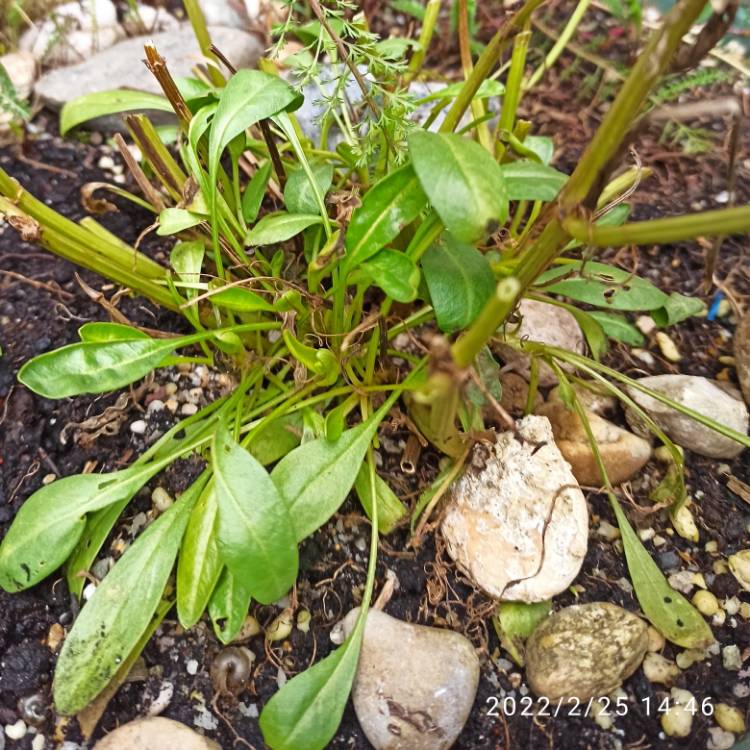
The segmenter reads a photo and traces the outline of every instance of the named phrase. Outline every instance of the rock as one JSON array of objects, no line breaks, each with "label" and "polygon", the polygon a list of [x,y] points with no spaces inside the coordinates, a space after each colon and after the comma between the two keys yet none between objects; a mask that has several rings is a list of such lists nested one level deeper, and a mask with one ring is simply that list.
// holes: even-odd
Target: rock
[{"label": "rock", "polygon": [[744,398],[746,403],[750,404],[750,314],[746,314],[740,321],[736,329],[734,337],[734,354],[736,371]]},{"label": "rock", "polygon": [[0,56],[0,63],[8,75],[20,99],[26,99],[30,95],[36,75],[37,65],[35,57],[29,52],[20,51]]},{"label": "rock", "polygon": [[652,683],[658,683],[667,685],[671,685],[674,681],[681,673],[679,667],[672,661],[657,653],[647,653],[643,662],[643,671],[646,678]]},{"label": "rock", "polygon": [[738,552],[728,558],[729,568],[735,578],[745,591],[750,592],[750,549],[746,549]]},{"label": "rock", "polygon": [[[142,62],[144,42],[152,41],[161,55],[166,59],[171,74],[175,77],[190,76],[192,67],[201,62],[203,58],[190,25],[184,25],[174,32],[166,32],[145,37],[136,37],[123,41],[80,64],[46,73],[37,83],[35,91],[44,103],[55,109],[62,107],[65,103],[79,96],[100,91],[123,88],[135,89],[152,93],[162,93],[158,83]],[[256,37],[236,29],[213,27],[208,29],[214,42],[237,68],[252,67],[263,53],[263,47]]]},{"label": "rock", "polygon": [[[586,414],[609,478],[613,484],[619,484],[630,479],[642,469],[651,456],[651,446],[649,442],[621,428],[592,412],[587,410]],[[596,459],[589,442],[583,423],[576,413],[569,410],[559,401],[551,401],[539,407],[536,413],[547,417],[551,424],[556,444],[565,459],[570,463],[574,476],[580,484],[598,486],[602,484]]]},{"label": "rock", "polygon": [[[574,393],[585,410],[603,417],[613,413],[617,406],[617,399],[613,396],[603,392],[599,388],[594,382],[588,387],[575,382],[572,386]],[[557,402],[562,403],[560,396],[560,386],[556,386],[549,393],[547,398],[548,402]]]},{"label": "rock", "polygon": [[[501,374],[501,384],[502,388],[501,401],[501,406],[514,417],[522,417],[525,410],[529,391],[529,386],[525,379],[514,372],[506,372]],[[541,395],[537,392],[535,400],[535,407],[544,402]]]},{"label": "rock", "polygon": [[163,8],[158,8],[140,3],[136,3],[133,7],[129,8],[123,17],[122,26],[129,35],[133,36],[178,30],[179,22],[173,15]]},{"label": "rock", "polygon": [[683,738],[689,736],[692,726],[693,716],[692,712],[685,707],[679,704],[675,704],[670,706],[660,717],[660,722],[666,736]]},{"label": "rock", "polygon": [[551,701],[569,701],[576,698],[582,702],[611,693],[640,666],[648,646],[648,627],[642,619],[620,607],[609,603],[596,602],[571,606],[554,613],[534,630],[526,645],[526,675],[532,689],[537,695],[546,697]]},{"label": "rock", "polygon": [[199,0],[199,4],[203,12],[207,25],[212,26],[221,26],[233,28],[239,30],[247,27],[249,21],[244,3],[239,0]]},{"label": "rock", "polygon": [[[535,341],[547,344],[581,354],[585,351],[584,336],[576,320],[570,312],[556,305],[523,298],[518,307],[517,313],[521,321],[517,324],[507,324],[505,335],[514,339]],[[530,356],[507,344],[496,344],[494,348],[501,359],[508,364],[513,364],[516,371],[528,380],[530,373]],[[543,388],[557,385],[557,378],[547,364],[540,362],[539,373],[539,383]]]},{"label": "rock", "polygon": [[47,19],[24,32],[19,41],[19,50],[31,53],[38,60],[48,65],[57,66],[80,62],[89,58],[98,51],[107,49],[124,36],[124,32],[117,22],[117,11],[111,0],[82,0],[62,4],[54,8]]},{"label": "rock", "polygon": [[442,527],[449,554],[469,577],[492,597],[533,602],[548,599],[567,588],[575,578],[581,566],[587,549],[588,515],[586,502],[568,465],[555,445],[549,421],[544,417],[531,415],[519,421],[516,433],[508,432],[499,434],[493,446],[478,445],[474,450],[470,466],[462,477],[454,483]]},{"label": "rock", "polygon": [[[352,690],[352,698],[358,720],[368,740],[378,750],[447,750],[455,741],[467,720],[474,702],[479,678],[479,661],[472,645],[465,637],[452,631],[406,623],[372,608],[368,614],[358,667]],[[358,608],[351,611],[336,628],[339,641],[353,630],[359,612]]]},{"label": "rock", "polygon": [[719,609],[719,604],[717,599],[714,594],[706,590],[699,590],[692,598],[692,602],[699,612],[705,616],[713,616]]},{"label": "rock", "polygon": [[[681,375],[660,375],[638,379],[640,384],[662,394],[683,405],[743,434],[747,434],[749,418],[747,409],[738,391],[729,385],[697,376]],[[714,458],[734,458],[743,451],[742,445],[704,426],[632,387],[627,385],[628,394],[676,443],[699,454]],[[640,419],[628,408],[625,414],[632,428],[640,434],[645,434],[646,430]]]},{"label": "rock", "polygon": [[746,725],[743,713],[737,708],[725,703],[717,703],[715,707],[715,718],[716,722],[723,730],[737,734],[743,734],[746,730]]},{"label": "rock", "polygon": [[733,734],[719,727],[711,727],[709,730],[709,738],[706,746],[707,750],[730,750],[734,747],[736,738]]},{"label": "rock", "polygon": [[217,744],[199,734],[182,723],[161,717],[134,720],[127,723],[105,736],[94,746],[94,750],[131,750],[136,747],[140,750],[222,750]]}]

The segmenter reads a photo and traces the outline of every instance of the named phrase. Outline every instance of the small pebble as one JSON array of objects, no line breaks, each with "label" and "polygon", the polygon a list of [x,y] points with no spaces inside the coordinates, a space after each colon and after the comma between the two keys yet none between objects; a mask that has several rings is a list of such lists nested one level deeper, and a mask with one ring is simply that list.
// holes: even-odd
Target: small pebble
[{"label": "small pebble", "polygon": [[680,669],[685,670],[694,664],[703,660],[706,658],[705,652],[697,649],[691,649],[679,653],[676,655],[675,660]]},{"label": "small pebble", "polygon": [[713,727],[709,729],[709,738],[706,746],[708,750],[729,750],[735,745],[735,738],[733,734],[724,730],[719,727]]},{"label": "small pebble", "polygon": [[31,744],[31,750],[44,750],[46,745],[46,738],[42,734],[37,734],[34,738]]},{"label": "small pebble", "polygon": [[294,624],[293,610],[290,608],[286,608],[274,619],[266,630],[265,636],[268,641],[274,642],[284,640],[291,634]]},{"label": "small pebble", "polygon": [[180,410],[182,415],[189,416],[194,415],[198,410],[198,406],[193,403],[185,403]]},{"label": "small pebble", "polygon": [[705,616],[712,616],[719,611],[719,603],[714,594],[709,591],[700,590],[695,593],[692,599],[692,601],[696,608]]},{"label": "small pebble", "polygon": [[155,399],[148,404],[147,411],[149,414],[159,412],[161,411],[166,407],[163,401],[159,399]]},{"label": "small pebble", "polygon": [[92,597],[96,590],[96,585],[92,582],[86,585],[83,590],[83,596],[84,600],[88,601]]},{"label": "small pebble", "polygon": [[164,387],[165,394],[169,396],[176,394],[178,388],[177,384],[173,382],[168,382]]},{"label": "small pebble", "polygon": [[651,316],[645,315],[640,315],[636,320],[635,325],[643,334],[647,336],[654,332],[657,326],[655,322]]},{"label": "small pebble", "polygon": [[176,399],[170,397],[165,403],[166,409],[172,413],[175,413],[177,410],[179,405]]},{"label": "small pebble", "polygon": [[53,623],[50,628],[47,635],[47,646],[54,654],[65,637],[65,631],[61,624],[57,623]]},{"label": "small pebble", "polygon": [[718,552],[719,546],[718,548],[718,543],[716,540],[712,540],[708,542],[704,545],[705,551],[709,553],[714,553]]},{"label": "small pebble", "polygon": [[689,541],[695,542],[699,542],[699,531],[693,515],[686,502],[679,508],[677,512],[671,515],[672,525],[679,536]]},{"label": "small pebble", "polygon": [[725,703],[717,703],[715,706],[715,712],[714,717],[718,725],[724,730],[738,734],[744,733],[746,729],[746,725],[743,713],[737,708]]},{"label": "small pebble", "polygon": [[648,652],[657,652],[664,648],[665,644],[665,638],[661,633],[651,626],[649,626],[647,635],[648,637]]},{"label": "small pebble", "polygon": [[46,486],[47,485],[51,484],[53,482],[57,479],[57,475],[53,473],[49,473],[44,476],[42,480],[42,484]]},{"label": "small pebble", "polygon": [[6,725],[5,729],[5,733],[10,740],[21,740],[27,733],[27,726],[23,720],[19,719],[13,724]]},{"label": "small pebble", "polygon": [[713,626],[719,627],[725,624],[726,618],[726,612],[720,609],[713,615],[711,621]]},{"label": "small pebble", "polygon": [[142,435],[146,432],[147,426],[146,422],[143,420],[137,420],[130,424],[130,428],[131,432],[138,435]]},{"label": "small pebble", "polygon": [[597,725],[602,729],[606,731],[610,730],[614,725],[614,713],[607,709],[610,709],[609,702],[605,708],[603,703],[598,700],[596,700],[591,703],[591,713]]},{"label": "small pebble", "polygon": [[596,531],[597,535],[609,541],[613,541],[621,536],[618,528],[605,520],[602,520],[599,525]]},{"label": "small pebble", "polygon": [[658,547],[663,545],[666,543],[666,539],[659,535],[657,535],[653,537],[653,543],[655,547]]},{"label": "small pebble", "polygon": [[645,542],[650,540],[654,538],[655,534],[655,530],[650,527],[648,528],[638,530],[638,535],[641,541]]},{"label": "small pebble", "polygon": [[644,674],[651,683],[657,683],[667,685],[671,685],[676,679],[680,675],[681,671],[674,662],[656,653],[647,653],[644,659],[642,666]]},{"label": "small pebble", "polygon": [[173,499],[165,489],[161,487],[157,487],[152,491],[151,499],[155,509],[160,513],[164,512],[174,503]]},{"label": "small pebble", "polygon": [[750,619],[750,603],[745,603],[743,602],[740,606],[739,612],[740,616],[744,619]]},{"label": "small pebble", "polygon": [[198,661],[194,659],[189,659],[186,664],[186,670],[189,675],[193,675],[197,674],[198,668]]},{"label": "small pebble", "polygon": [[675,363],[679,362],[682,358],[680,353],[674,341],[663,331],[660,331],[655,334],[656,341],[664,357],[669,361]]},{"label": "small pebble", "polygon": [[689,736],[691,730],[693,718],[691,712],[679,704],[676,704],[669,707],[665,713],[660,717],[661,725],[666,735],[673,737],[685,737]]},{"label": "small pebble", "polygon": [[733,644],[722,648],[722,662],[725,669],[731,671],[739,671],[742,667],[742,659],[738,645]]},{"label": "small pebble", "polygon": [[103,170],[111,170],[115,167],[115,163],[114,159],[110,156],[105,155],[100,158],[98,162],[98,167]]}]

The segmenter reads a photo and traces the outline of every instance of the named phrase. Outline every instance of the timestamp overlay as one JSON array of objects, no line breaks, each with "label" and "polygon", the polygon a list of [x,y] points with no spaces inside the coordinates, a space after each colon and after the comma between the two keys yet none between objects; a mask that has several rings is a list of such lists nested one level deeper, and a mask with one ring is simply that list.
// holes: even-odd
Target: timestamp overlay
[{"label": "timestamp overlay", "polygon": [[[490,696],[485,701],[487,716],[499,718],[517,715],[532,717],[582,717],[608,715],[616,717],[624,717],[637,706],[648,716],[656,716],[666,713],[676,702],[667,697],[661,698],[645,697],[634,701],[622,695],[615,698],[604,696],[583,701],[575,697],[563,697],[554,701],[544,697],[534,698],[530,696],[517,697],[513,696],[498,697]],[[701,700],[690,698],[682,707],[691,714],[709,716],[714,714],[713,698],[707,697]]]}]

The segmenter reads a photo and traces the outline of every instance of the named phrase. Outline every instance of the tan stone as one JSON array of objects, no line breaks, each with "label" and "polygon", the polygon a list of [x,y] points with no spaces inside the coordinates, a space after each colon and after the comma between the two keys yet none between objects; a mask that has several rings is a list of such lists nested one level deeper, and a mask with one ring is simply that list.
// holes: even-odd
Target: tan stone
[{"label": "tan stone", "polygon": [[[526,408],[529,390],[529,386],[525,379],[520,375],[514,372],[506,372],[501,374],[501,384],[502,388],[501,405],[508,413],[515,417],[522,417]],[[535,407],[544,402],[538,391],[537,392],[534,405]]]},{"label": "tan stone", "polygon": [[221,750],[220,746],[199,734],[182,723],[161,717],[140,719],[127,723],[105,736],[95,745],[94,750],[170,750]]},{"label": "tan stone", "polygon": [[[651,445],[644,439],[628,431],[621,428],[592,412],[586,412],[592,432],[596,441],[610,481],[615,484],[627,481],[639,472],[651,457]],[[569,410],[558,400],[541,405],[536,413],[545,416],[550,420],[556,444],[564,457],[570,464],[574,475],[580,484],[594,486],[602,484],[597,463],[582,422],[576,413]]]}]

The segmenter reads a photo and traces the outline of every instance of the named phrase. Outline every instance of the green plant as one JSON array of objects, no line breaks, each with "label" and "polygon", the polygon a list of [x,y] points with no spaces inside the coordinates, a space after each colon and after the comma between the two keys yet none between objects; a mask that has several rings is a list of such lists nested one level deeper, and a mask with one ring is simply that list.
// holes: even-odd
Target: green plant
[{"label": "green plant", "polygon": [[[204,361],[230,369],[238,382],[232,393],[178,424],[126,469],[109,474],[71,476],[43,488],[26,501],[0,547],[0,586],[11,592],[30,587],[65,564],[68,586],[80,596],[83,578],[122,511],[142,485],[179,458],[199,451],[206,463],[202,476],[134,542],[84,607],[60,654],[54,689],[57,711],[75,714],[101,692],[142,643],[150,622],[173,602],[185,628],[195,624],[207,608],[219,638],[229,643],[241,627],[251,599],[270,604],[285,594],[297,578],[297,545],[331,518],[354,487],[373,526],[366,588],[357,625],[342,647],[285,685],[263,710],[260,727],[272,748],[323,748],[335,733],[355,673],[367,609],[373,592],[378,534],[390,531],[406,510],[376,472],[373,451],[379,424],[400,397],[424,436],[452,461],[417,504],[411,524],[418,529],[464,463],[498,369],[487,347],[525,295],[563,304],[574,313],[587,337],[592,358],[529,342],[515,344],[533,355],[531,405],[539,360],[557,368],[567,403],[581,411],[558,362],[567,363],[638,409],[615,382],[638,384],[599,363],[610,337],[632,343],[641,335],[621,313],[646,310],[659,325],[670,325],[701,310],[701,302],[675,294],[669,296],[644,279],[592,259],[598,245],[652,243],[750,230],[750,206],[628,224],[625,198],[643,174],[635,168],[612,178],[632,127],[704,2],[681,0],[655,32],[571,177],[550,167],[551,144],[516,115],[523,87],[529,19],[542,0],[528,0],[495,34],[476,61],[463,56],[464,83],[438,94],[435,113],[450,105],[438,132],[415,128],[400,109],[405,83],[420,69],[372,36],[347,3],[337,0],[328,10],[314,1],[312,24],[286,24],[279,33],[307,37],[309,54],[329,53],[342,77],[352,76],[362,87],[362,105],[354,109],[337,87],[321,120],[321,143],[305,140],[293,114],[301,97],[268,66],[223,76],[195,4],[190,13],[204,51],[215,61],[208,80],[173,80],[155,49],[146,48],[148,63],[164,90],[164,98],[124,92],[88,96],[66,106],[61,117],[62,131],[108,111],[175,110],[179,123],[175,158],[146,116],[130,113],[125,120],[144,161],[128,160],[142,196],[114,190],[154,212],[160,235],[176,237],[167,269],[111,235],[90,217],[77,224],[55,213],[0,170],[0,214],[25,237],[183,315],[196,331],[188,336],[153,338],[135,326],[118,323],[87,324],[80,329],[80,342],[33,358],[18,373],[22,384],[49,398],[110,391],[138,380],[156,368],[183,361]],[[611,495],[637,597],[652,624],[681,647],[705,646],[711,632],[693,606],[669,588]],[[393,339],[427,322],[442,332],[426,356],[395,350]],[[676,509],[685,498],[681,453],[651,422],[651,426],[672,452],[675,469],[664,489]],[[332,218],[326,197],[359,191],[362,205]],[[414,58],[422,57],[434,29],[440,4],[430,1]],[[492,130],[483,112],[485,98],[503,95],[501,119]],[[490,79],[502,53],[514,43],[504,86]],[[477,141],[453,132],[471,108]],[[469,3],[459,3],[459,35],[466,52]],[[747,445],[750,440],[694,412],[695,419]],[[327,134],[336,123],[348,137],[334,150],[328,149]],[[357,64],[379,73],[377,85],[358,78]],[[552,293],[598,308],[591,313],[555,299]],[[177,559],[175,597],[166,584]]]}]

